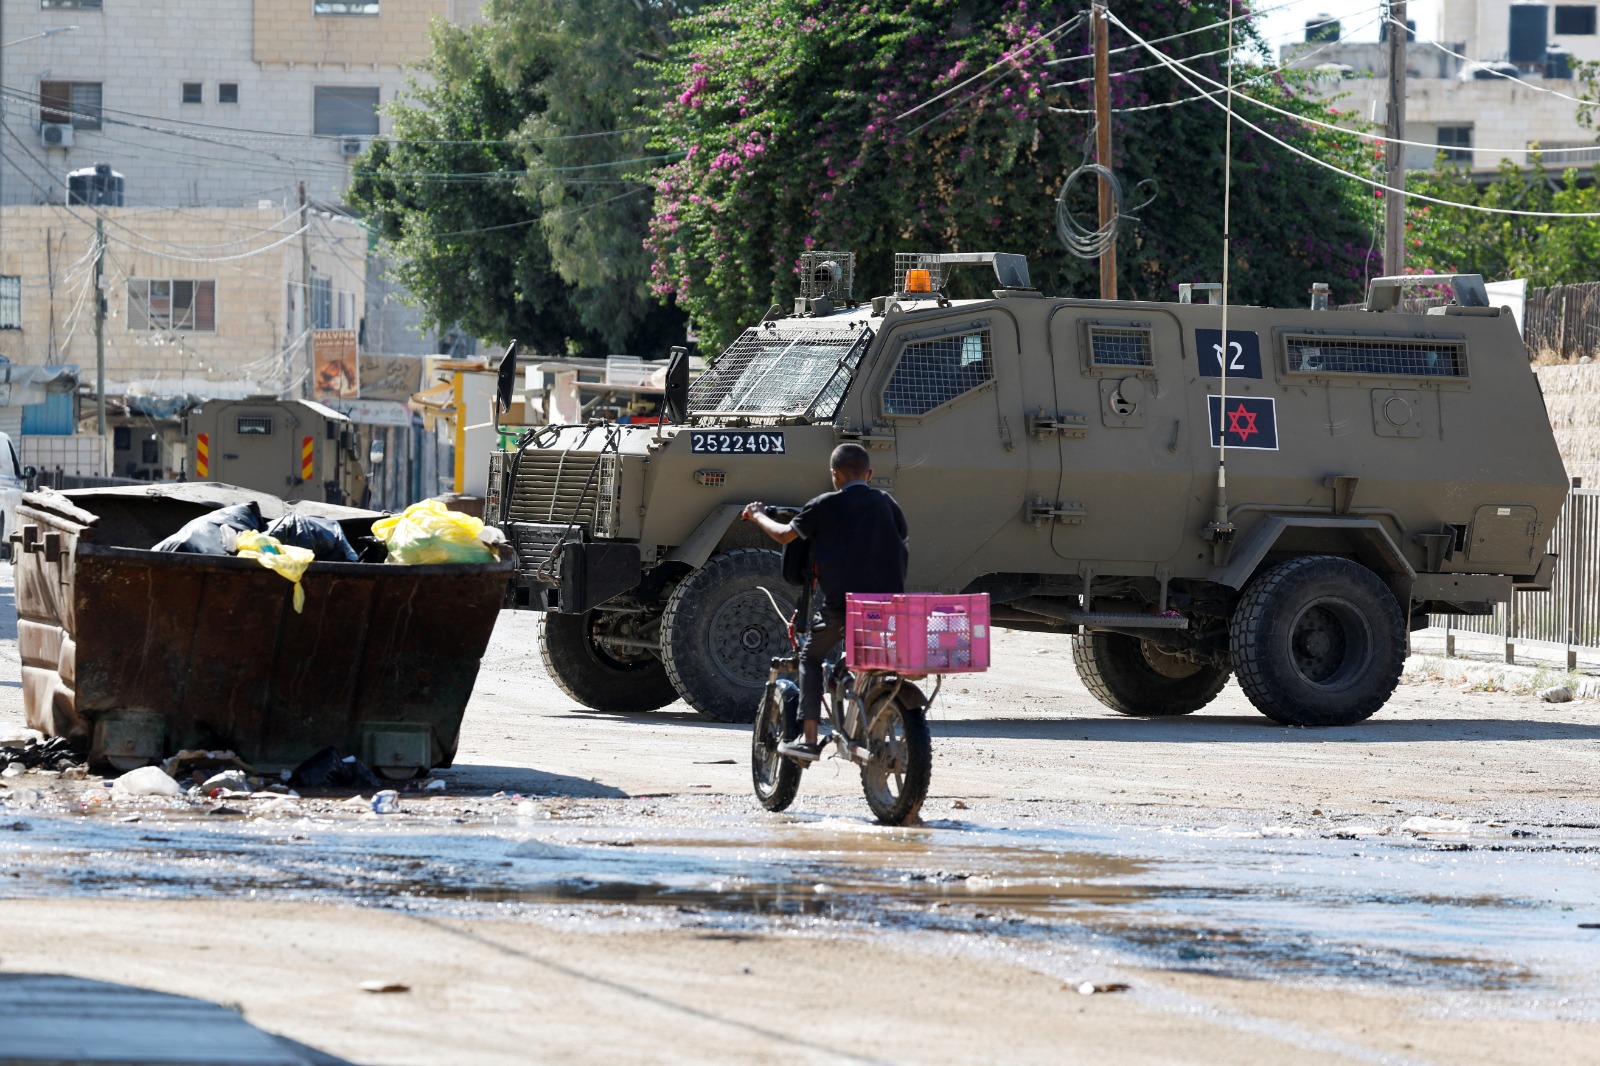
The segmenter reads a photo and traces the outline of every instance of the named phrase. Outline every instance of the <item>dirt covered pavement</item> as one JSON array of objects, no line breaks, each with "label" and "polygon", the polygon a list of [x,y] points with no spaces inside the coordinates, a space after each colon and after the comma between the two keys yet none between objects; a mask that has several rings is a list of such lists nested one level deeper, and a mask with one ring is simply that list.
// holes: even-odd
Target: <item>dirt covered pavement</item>
[{"label": "dirt covered pavement", "polygon": [[[890,831],[870,824],[854,769],[830,762],[808,771],[793,811],[770,816],[749,797],[748,733],[675,708],[649,715],[605,716],[574,708],[539,668],[532,616],[503,614],[442,791],[405,793],[399,814],[373,815],[367,797],[210,801],[117,798],[97,774],[78,780],[31,772],[0,780],[0,973],[67,973],[237,1005],[253,1024],[349,1062],[369,1064],[572,1062],[1150,1062],[1600,1062],[1600,928],[1600,853],[1600,714],[1589,700],[1560,705],[1429,681],[1404,684],[1384,713],[1354,729],[1285,731],[1256,714],[1233,686],[1201,715],[1143,722],[1109,714],[1078,685],[1064,641],[1014,634],[999,638],[991,674],[950,680],[934,714],[935,770],[923,828]],[[8,570],[0,572],[0,736],[22,724]],[[407,990],[367,993],[365,980]]]}]

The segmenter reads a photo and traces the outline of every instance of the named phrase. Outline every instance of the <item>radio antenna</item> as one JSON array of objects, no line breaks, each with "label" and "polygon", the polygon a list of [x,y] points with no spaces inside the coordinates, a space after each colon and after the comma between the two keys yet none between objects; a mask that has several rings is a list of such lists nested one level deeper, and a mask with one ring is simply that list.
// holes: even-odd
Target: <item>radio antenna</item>
[{"label": "radio antenna", "polygon": [[1234,0],[1230,0],[1227,24],[1223,242],[1221,336],[1217,354],[1219,366],[1218,447],[1218,464],[1214,515],[1204,534],[1212,542],[1214,565],[1221,565],[1225,561],[1234,528],[1229,518],[1226,479],[1226,413],[1229,342],[1228,326],[1230,295],[1231,233],[1231,142],[1233,115],[1234,53]]}]

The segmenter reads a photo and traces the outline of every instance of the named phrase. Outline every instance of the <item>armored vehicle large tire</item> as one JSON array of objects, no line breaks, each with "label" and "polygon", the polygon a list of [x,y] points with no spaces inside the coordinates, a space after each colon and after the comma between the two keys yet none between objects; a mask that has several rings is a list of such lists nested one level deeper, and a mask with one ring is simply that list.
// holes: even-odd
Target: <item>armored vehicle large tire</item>
[{"label": "armored vehicle large tire", "polygon": [[597,628],[606,620],[598,611],[580,615],[545,613],[540,631],[539,648],[546,671],[568,697],[589,708],[609,712],[634,712],[655,710],[676,701],[678,695],[661,661],[643,650],[625,659],[607,652],[596,643]]},{"label": "armored vehicle large tire", "polygon": [[1406,628],[1401,610],[1389,588],[1371,571],[1352,560],[1331,556],[1305,556],[1282,562],[1262,572],[1250,583],[1231,620],[1231,655],[1240,685],[1255,707],[1272,720],[1288,725],[1315,726],[1349,725],[1366,719],[1384,705],[1398,683],[1404,662]]},{"label": "armored vehicle large tire", "polygon": [[[793,613],[797,590],[782,580],[780,552],[750,547],[716,555],[677,586],[668,601],[662,621],[662,652],[667,672],[682,697],[696,710],[724,722],[753,722],[762,697],[772,658],[789,653],[786,618]],[[786,616],[781,619],[763,589],[769,590]]]},{"label": "armored vehicle large tire", "polygon": [[1080,679],[1091,694],[1110,709],[1126,715],[1141,717],[1159,717],[1189,714],[1204,707],[1222,690],[1230,674],[1226,669],[1189,662],[1136,637],[1115,633],[1090,632],[1073,636],[1074,662]]}]

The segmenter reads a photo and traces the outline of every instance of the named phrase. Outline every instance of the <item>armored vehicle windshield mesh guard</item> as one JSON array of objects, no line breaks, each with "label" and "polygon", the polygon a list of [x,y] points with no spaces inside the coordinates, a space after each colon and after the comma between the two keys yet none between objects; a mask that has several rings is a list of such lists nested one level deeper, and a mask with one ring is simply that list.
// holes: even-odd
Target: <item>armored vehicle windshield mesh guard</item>
[{"label": "armored vehicle windshield mesh guard", "polygon": [[[747,722],[756,710],[771,658],[788,650],[783,620],[798,591],[783,582],[779,555],[738,512],[751,499],[793,507],[828,489],[827,456],[839,441],[859,441],[874,455],[874,482],[895,494],[912,528],[910,589],[990,593],[996,625],[1070,636],[1079,676],[1105,705],[1132,716],[1184,715],[1204,706],[1233,674],[1260,712],[1287,725],[1349,725],[1378,711],[1398,683],[1407,632],[1434,614],[1486,614],[1518,589],[1548,588],[1555,558],[1545,552],[1567,485],[1539,390],[1510,313],[1488,305],[1480,278],[1428,279],[1455,287],[1456,301],[1422,316],[1394,311],[1404,279],[1377,279],[1363,311],[1230,307],[1224,339],[1221,306],[1047,298],[1031,287],[1022,256],[982,253],[899,256],[897,293],[857,305],[848,291],[854,264],[844,252],[808,253],[793,314],[775,309],[740,337],[690,390],[682,424],[546,426],[492,459],[488,513],[518,549],[514,605],[544,612],[541,648],[549,672],[578,703],[603,710],[651,710],[680,698],[714,718]],[[951,300],[946,291],[953,268],[991,267],[998,286],[989,299]],[[1217,462],[1226,445],[1227,497],[1218,497]]]}]

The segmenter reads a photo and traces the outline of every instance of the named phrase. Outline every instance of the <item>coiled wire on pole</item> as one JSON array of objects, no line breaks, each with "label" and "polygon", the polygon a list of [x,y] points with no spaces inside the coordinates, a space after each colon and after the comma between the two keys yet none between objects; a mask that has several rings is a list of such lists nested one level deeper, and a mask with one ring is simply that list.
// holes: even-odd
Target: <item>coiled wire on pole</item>
[{"label": "coiled wire on pole", "polygon": [[[1069,253],[1080,259],[1095,260],[1115,244],[1120,221],[1139,222],[1134,212],[1140,211],[1155,198],[1155,192],[1129,212],[1123,212],[1124,192],[1120,181],[1111,169],[1097,163],[1085,163],[1068,175],[1057,196],[1056,227],[1058,238]],[[1112,210],[1110,219],[1103,225],[1093,229],[1084,226],[1073,214],[1067,202],[1074,183],[1086,175],[1092,175],[1097,180],[1105,180],[1110,190]],[[1133,187],[1136,193],[1155,183],[1150,179],[1145,179]]]}]

